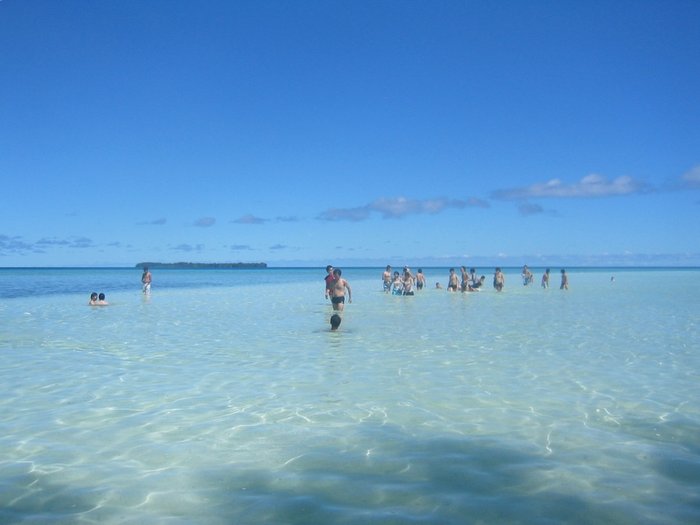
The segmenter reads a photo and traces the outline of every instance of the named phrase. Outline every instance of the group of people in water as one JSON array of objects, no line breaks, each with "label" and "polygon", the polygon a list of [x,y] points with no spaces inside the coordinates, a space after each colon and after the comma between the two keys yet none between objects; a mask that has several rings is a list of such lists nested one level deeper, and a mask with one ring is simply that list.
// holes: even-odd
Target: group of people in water
[{"label": "group of people in water", "polygon": [[[392,270],[392,266],[388,265],[382,275],[383,291],[395,295],[414,295],[414,290],[424,289],[426,280],[421,268],[414,276],[409,267],[405,266],[402,273]],[[461,266],[459,276],[454,268],[450,268],[448,277],[447,290],[451,292],[476,292],[482,289],[486,280],[485,275],[478,276],[475,268],[470,268],[469,272],[465,266]],[[493,281],[493,286],[496,291],[502,291],[505,285],[505,275],[499,266],[494,270]],[[534,283],[534,276],[526,264],[521,273],[524,286]],[[542,275],[541,284],[542,288],[548,288],[550,280],[550,270],[548,267]],[[561,289],[568,289],[568,276],[565,269],[561,269]],[[435,288],[442,290],[442,286],[438,281]]]},{"label": "group of people in water", "polygon": [[[144,267],[141,279],[142,285],[142,292],[147,295],[150,295],[152,276],[150,272],[147,267]],[[103,293],[92,292],[89,301],[88,305],[93,306],[106,306],[110,304],[106,300],[105,294]]]},{"label": "group of people in water", "polygon": [[90,296],[89,303],[87,303],[91,306],[106,306],[110,304],[106,301],[106,297],[104,293],[92,292]]},{"label": "group of people in water", "polygon": [[[409,266],[404,266],[402,272],[392,270],[391,265],[387,265],[381,276],[384,292],[388,294],[407,296],[415,295],[415,291],[421,290],[426,287],[426,277],[420,267],[414,275]],[[343,278],[341,269],[328,265],[326,269],[327,274],[325,278],[325,298],[330,299],[334,312],[330,319],[331,331],[338,330],[342,319],[338,312],[342,312],[347,295],[348,303],[352,303],[352,295],[351,288],[347,280]],[[454,268],[450,268],[447,285],[447,292],[479,292],[484,286],[487,277],[483,275],[478,276],[475,268],[470,268],[468,272],[466,266],[461,266],[459,276]],[[499,292],[503,290],[506,280],[505,275],[501,268],[497,267],[494,272],[493,279],[493,288]],[[522,285],[527,286],[534,283],[534,275],[526,264],[521,271]],[[549,288],[550,282],[550,268],[546,268],[541,278],[541,288]],[[565,269],[561,269],[561,280],[560,289],[568,290],[569,283],[568,276]],[[435,288],[442,289],[440,282],[436,282]]]},{"label": "group of people in water", "polygon": [[415,294],[414,290],[422,290],[426,284],[426,279],[422,269],[418,269],[415,277],[409,267],[405,266],[401,274],[397,271],[392,271],[392,266],[388,265],[382,274],[383,288],[384,292],[394,295],[402,295],[411,296]]}]

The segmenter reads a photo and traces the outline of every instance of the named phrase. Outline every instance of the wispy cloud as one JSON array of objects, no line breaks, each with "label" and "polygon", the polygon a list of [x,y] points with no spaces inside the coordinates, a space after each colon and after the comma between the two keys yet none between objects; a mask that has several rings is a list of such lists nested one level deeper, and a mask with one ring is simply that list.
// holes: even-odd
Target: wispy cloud
[{"label": "wispy cloud", "polygon": [[262,218],[250,214],[246,214],[232,221],[233,223],[249,225],[258,225],[263,224],[269,220]]},{"label": "wispy cloud", "polygon": [[95,246],[92,240],[86,237],[79,237],[71,239],[68,246],[71,248],[92,248]]},{"label": "wispy cloud", "polygon": [[364,206],[352,208],[332,208],[321,213],[318,218],[322,220],[335,221],[362,221],[367,219],[374,213],[378,213],[384,218],[401,218],[408,215],[421,214],[437,214],[449,209],[463,209],[469,207],[489,208],[489,203],[480,199],[472,198],[466,200],[441,198],[419,200],[402,197],[384,198],[378,199]]},{"label": "wispy cloud", "polygon": [[541,214],[545,212],[544,208],[538,204],[530,203],[523,203],[518,206],[518,210],[521,215],[527,216]]},{"label": "wispy cloud", "polygon": [[252,250],[251,246],[249,245],[232,245],[228,247],[232,250],[238,251],[247,250]]},{"label": "wispy cloud", "polygon": [[193,224],[194,226],[199,227],[210,227],[215,224],[216,220],[215,218],[211,217],[204,217],[197,219]]},{"label": "wispy cloud", "polygon": [[525,187],[497,190],[492,193],[493,199],[508,200],[521,200],[531,198],[585,198],[615,196],[646,193],[652,190],[649,186],[628,176],[623,176],[610,180],[603,176],[595,174],[584,176],[579,182],[567,184],[558,179],[553,179],[545,183],[540,183]]},{"label": "wispy cloud", "polygon": [[191,244],[184,243],[174,246],[170,248],[177,251],[188,252],[194,252],[192,251],[199,252],[204,249],[204,245],[202,244],[191,245]]},{"label": "wispy cloud", "polygon": [[166,224],[167,220],[166,218],[159,218],[154,220],[148,221],[141,221],[136,224],[140,226],[145,225],[155,225],[157,226]]},{"label": "wispy cloud", "polygon": [[288,246],[281,244],[277,244],[270,246],[270,248],[268,249],[275,250],[283,250],[287,248],[288,248]]},{"label": "wispy cloud", "polygon": [[0,234],[0,256],[5,255],[10,255],[23,254],[38,251],[36,246],[26,242],[19,236],[9,236]]},{"label": "wispy cloud", "polygon": [[46,247],[61,246],[65,246],[69,245],[69,241],[64,239],[48,238],[41,238],[35,243],[37,246]]},{"label": "wispy cloud", "polygon": [[700,165],[694,167],[686,173],[682,175],[681,180],[684,187],[689,188],[696,189],[700,189]]},{"label": "wispy cloud", "polygon": [[67,239],[45,238],[39,239],[35,244],[35,246],[43,249],[53,247],[83,248],[93,248],[95,245],[92,239],[85,237],[72,237]]},{"label": "wispy cloud", "polygon": [[72,237],[64,239],[52,238],[42,238],[34,242],[28,242],[24,240],[19,236],[14,236],[0,235],[0,255],[21,255],[29,253],[45,253],[49,250],[57,248],[81,249],[94,248],[97,246],[92,239],[85,237]]}]

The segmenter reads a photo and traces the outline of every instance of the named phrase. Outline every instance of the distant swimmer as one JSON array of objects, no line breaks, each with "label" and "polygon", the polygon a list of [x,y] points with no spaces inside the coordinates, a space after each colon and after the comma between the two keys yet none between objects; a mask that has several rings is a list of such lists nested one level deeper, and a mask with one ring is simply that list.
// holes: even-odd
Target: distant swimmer
[{"label": "distant swimmer", "polygon": [[460,287],[461,291],[463,292],[467,291],[468,286],[469,282],[469,275],[465,266],[461,266],[460,269],[461,278]]},{"label": "distant swimmer", "polygon": [[502,271],[500,267],[496,267],[494,274],[493,283],[494,288],[498,291],[502,291],[505,283],[505,276]]},{"label": "distant swimmer", "polygon": [[342,319],[339,314],[334,314],[330,317],[330,321],[331,331],[337,331],[341,323]]},{"label": "distant swimmer", "polygon": [[441,282],[436,282],[435,284],[435,288],[438,289],[442,289],[442,287],[440,283]]},{"label": "distant swimmer", "polygon": [[387,265],[385,270],[382,274],[383,288],[384,293],[389,293],[391,289],[392,281],[392,274],[391,269],[393,268],[389,265]]},{"label": "distant swimmer", "polygon": [[474,268],[470,268],[469,275],[469,286],[472,288],[478,288],[481,284],[479,277],[477,276],[476,269]]},{"label": "distant swimmer", "polygon": [[457,276],[454,268],[450,268],[449,273],[447,289],[449,291],[453,291],[455,292],[459,290],[460,286],[459,278]]},{"label": "distant swimmer", "polygon": [[544,288],[548,288],[549,286],[550,269],[548,267],[543,274],[542,277],[541,282],[541,286]]},{"label": "distant swimmer", "polygon": [[402,280],[398,271],[394,271],[392,280],[391,291],[392,295],[403,295],[403,287],[404,285]]},{"label": "distant swimmer", "polygon": [[152,276],[148,268],[144,266],[141,280],[142,284],[142,292],[145,294],[150,294],[151,288]]},{"label": "distant swimmer", "polygon": [[414,278],[409,268],[405,266],[404,270],[403,281],[403,295],[410,296],[414,295],[413,287],[414,283]]},{"label": "distant swimmer", "polygon": [[100,293],[92,292],[90,296],[89,305],[92,306],[105,306],[109,304],[106,300],[104,293]]},{"label": "distant swimmer", "polygon": [[568,286],[569,282],[568,280],[568,276],[565,269],[561,269],[561,282],[560,289],[563,289],[568,290]]},{"label": "distant swimmer", "polygon": [[345,295],[347,294],[349,303],[352,303],[351,288],[347,280],[346,280],[341,277],[342,273],[341,269],[335,268],[333,272],[335,278],[331,292],[331,301],[334,310],[342,311],[344,309]]},{"label": "distant swimmer", "polygon": [[521,276],[523,280],[523,285],[527,286],[528,285],[532,283],[534,279],[534,277],[532,273],[529,269],[527,265],[524,265],[521,275]]},{"label": "distant swimmer", "polygon": [[422,269],[420,267],[417,271],[416,278],[415,276],[416,282],[416,288],[417,290],[421,290],[424,288],[426,283],[426,279]]},{"label": "distant swimmer", "polygon": [[483,274],[477,281],[472,284],[471,281],[467,291],[470,292],[477,292],[481,290],[486,279],[486,278]]}]

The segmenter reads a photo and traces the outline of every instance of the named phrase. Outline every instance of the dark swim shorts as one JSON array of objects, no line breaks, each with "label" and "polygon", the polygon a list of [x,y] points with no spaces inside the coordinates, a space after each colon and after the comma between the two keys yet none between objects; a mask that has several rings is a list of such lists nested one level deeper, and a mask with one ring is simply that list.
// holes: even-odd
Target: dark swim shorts
[{"label": "dark swim shorts", "polygon": [[334,304],[341,304],[345,302],[345,297],[343,296],[339,296],[337,297],[333,297],[331,298],[331,302]]}]

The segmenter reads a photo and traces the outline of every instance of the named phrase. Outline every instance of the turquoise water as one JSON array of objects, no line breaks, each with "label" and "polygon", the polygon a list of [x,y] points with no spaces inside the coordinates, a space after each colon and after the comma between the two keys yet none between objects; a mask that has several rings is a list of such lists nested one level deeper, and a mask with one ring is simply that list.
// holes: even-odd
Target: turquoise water
[{"label": "turquoise water", "polygon": [[[558,269],[553,269],[551,289],[521,285],[517,269],[506,270],[506,290],[464,294],[430,288],[408,298],[382,294],[379,269],[346,269],[343,275],[352,285],[353,303],[346,305],[340,332],[328,331],[329,305],[323,298],[323,270],[155,270],[151,297],[141,295],[138,269],[0,270],[0,523],[15,523],[328,524],[481,523],[700,523],[700,270],[610,270],[570,269],[570,290],[560,291]],[[87,307],[90,291],[105,291],[110,307]],[[428,283],[446,282],[447,269],[426,269]]]}]

